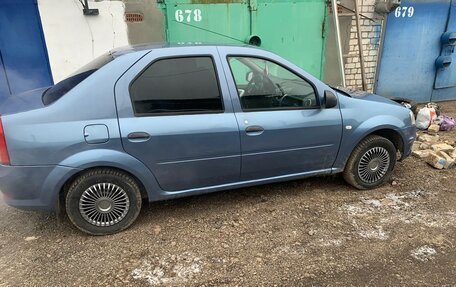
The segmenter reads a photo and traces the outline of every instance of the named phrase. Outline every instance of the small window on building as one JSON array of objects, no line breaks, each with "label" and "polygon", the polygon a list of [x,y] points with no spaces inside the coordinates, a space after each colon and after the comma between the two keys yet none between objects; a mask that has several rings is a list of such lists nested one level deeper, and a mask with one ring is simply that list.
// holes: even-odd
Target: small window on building
[{"label": "small window on building", "polygon": [[138,23],[143,22],[144,18],[143,14],[141,13],[127,12],[129,13],[125,13],[125,18],[128,23]]},{"label": "small window on building", "polygon": [[152,64],[135,79],[130,88],[130,93],[134,109],[136,115],[140,115],[194,113],[199,113],[222,112],[223,108],[222,99],[213,61],[211,57],[186,57],[184,58],[173,58],[158,60]]}]

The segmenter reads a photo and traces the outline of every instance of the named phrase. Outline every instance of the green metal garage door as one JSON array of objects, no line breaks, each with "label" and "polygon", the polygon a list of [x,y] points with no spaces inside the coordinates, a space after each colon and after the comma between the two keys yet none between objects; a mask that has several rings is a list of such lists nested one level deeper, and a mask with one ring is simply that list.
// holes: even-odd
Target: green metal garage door
[{"label": "green metal garage door", "polygon": [[300,66],[320,79],[323,75],[324,51],[327,8],[325,0],[277,0],[273,1],[269,0],[232,1],[226,0],[166,0],[160,4],[165,14],[166,24],[166,37],[169,42],[177,42],[232,43],[239,44],[248,42],[252,35],[258,36],[261,41],[261,47],[276,53]]}]

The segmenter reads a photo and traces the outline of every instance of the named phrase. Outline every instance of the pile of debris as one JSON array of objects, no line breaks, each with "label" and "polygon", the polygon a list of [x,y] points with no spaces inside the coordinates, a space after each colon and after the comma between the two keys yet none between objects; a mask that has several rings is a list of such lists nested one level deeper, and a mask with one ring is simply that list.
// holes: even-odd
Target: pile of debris
[{"label": "pile of debris", "polygon": [[431,166],[438,169],[448,169],[456,167],[456,147],[451,145],[449,142],[439,142],[440,137],[437,134],[433,135],[423,133],[418,135],[417,140],[413,145],[412,150],[412,154],[416,157],[420,158],[427,162]]},{"label": "pile of debris", "polygon": [[451,131],[456,125],[456,120],[449,116],[441,115],[440,108],[437,104],[433,103],[428,103],[427,105],[419,110],[416,116],[416,124],[417,128],[423,130],[427,130],[431,132],[446,131]]},{"label": "pile of debris", "polygon": [[447,141],[442,141],[437,133],[440,131],[450,132],[456,125],[455,119],[449,116],[443,115],[440,112],[440,107],[434,103],[429,103],[419,110],[416,116],[416,125],[419,130],[424,130],[418,132],[417,139],[413,145],[412,150],[413,155],[424,160],[433,167],[439,169],[448,169],[456,167],[456,141],[451,142]]}]

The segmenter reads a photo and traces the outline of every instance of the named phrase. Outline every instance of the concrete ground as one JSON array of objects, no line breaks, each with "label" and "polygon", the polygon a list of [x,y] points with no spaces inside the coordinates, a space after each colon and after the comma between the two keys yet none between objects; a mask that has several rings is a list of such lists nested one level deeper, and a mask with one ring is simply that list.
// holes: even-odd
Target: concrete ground
[{"label": "concrete ground", "polygon": [[[145,205],[136,223],[129,229],[119,234],[102,237],[86,236],[71,226],[67,219],[60,223],[53,214],[19,211],[0,202],[0,286],[265,286],[356,285],[371,286],[456,285],[456,170],[435,170],[419,159],[411,157],[396,166],[393,181],[380,188],[369,191],[358,191],[346,184],[339,176],[321,177],[235,190]],[[444,113],[456,116],[456,102],[442,104]],[[456,131],[440,134],[444,139],[455,144]]]}]

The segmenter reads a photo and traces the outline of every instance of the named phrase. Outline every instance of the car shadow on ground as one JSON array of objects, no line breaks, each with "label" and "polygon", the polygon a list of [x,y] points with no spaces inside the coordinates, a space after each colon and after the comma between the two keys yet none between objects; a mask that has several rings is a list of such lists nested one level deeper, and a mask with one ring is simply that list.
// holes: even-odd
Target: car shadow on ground
[{"label": "car shadow on ground", "polygon": [[340,175],[331,175],[329,176],[322,176],[277,183],[267,184],[258,186],[242,188],[180,198],[163,201],[148,203],[144,203],[140,214],[134,225],[136,229],[154,222],[161,221],[166,218],[176,220],[188,220],[194,218],[199,218],[223,212],[231,211],[235,214],[238,209],[276,200],[286,201],[293,197],[302,196],[302,192],[344,192],[357,191],[352,187],[348,186],[344,181]]}]

